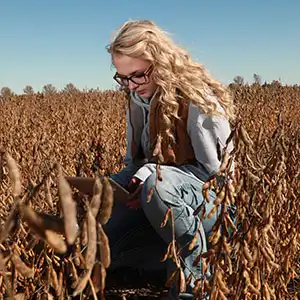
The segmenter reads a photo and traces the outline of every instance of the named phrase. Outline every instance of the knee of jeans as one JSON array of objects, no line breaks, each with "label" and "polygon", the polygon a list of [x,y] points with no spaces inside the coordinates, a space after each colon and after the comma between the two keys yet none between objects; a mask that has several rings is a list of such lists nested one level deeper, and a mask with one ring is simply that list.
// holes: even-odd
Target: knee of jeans
[{"label": "knee of jeans", "polygon": [[147,197],[151,189],[154,188],[156,181],[156,172],[154,172],[146,179],[143,185],[142,191],[142,195],[141,199],[142,203],[148,202],[147,201]]}]

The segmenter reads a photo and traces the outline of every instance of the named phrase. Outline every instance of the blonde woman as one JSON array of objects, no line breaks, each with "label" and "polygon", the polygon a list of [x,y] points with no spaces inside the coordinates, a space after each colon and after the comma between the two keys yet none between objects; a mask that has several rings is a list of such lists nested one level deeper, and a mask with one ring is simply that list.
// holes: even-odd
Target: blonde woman
[{"label": "blonde woman", "polygon": [[[218,157],[217,144],[223,145],[230,134],[230,120],[234,120],[234,109],[233,100],[226,88],[213,78],[209,74],[201,64],[194,62],[186,51],[174,43],[168,35],[152,21],[141,20],[124,22],[108,48],[116,72],[114,78],[129,95],[127,115],[127,152],[125,160],[126,167],[117,174],[112,175],[112,178],[132,193],[126,206],[116,205],[111,218],[105,229],[110,241],[112,256],[112,267],[134,264],[141,266],[143,262],[150,265],[161,258],[172,238],[172,232],[170,222],[164,227],[160,226],[168,209],[173,210],[176,241],[181,249],[181,264],[186,278],[193,272],[193,279],[188,285],[185,293],[179,293],[174,284],[170,290],[170,299],[188,299],[193,297],[192,292],[195,280],[202,277],[201,264],[194,265],[193,263],[198,255],[207,251],[207,238],[217,217],[217,213],[213,218],[200,221],[199,217],[193,215],[195,209],[204,202],[202,195],[202,185],[211,176],[216,174],[220,166]],[[188,246],[198,229],[200,233],[193,249],[189,251]],[[167,277],[176,266],[168,260],[167,269]],[[212,207],[212,201],[204,204],[208,212]],[[132,257],[122,260],[125,252],[132,253]],[[160,162],[160,175],[157,173],[157,162]],[[149,195],[152,188],[152,195],[149,202]],[[227,150],[232,151],[232,143]],[[216,196],[211,192],[211,199]],[[162,180],[157,180],[158,174]]]}]

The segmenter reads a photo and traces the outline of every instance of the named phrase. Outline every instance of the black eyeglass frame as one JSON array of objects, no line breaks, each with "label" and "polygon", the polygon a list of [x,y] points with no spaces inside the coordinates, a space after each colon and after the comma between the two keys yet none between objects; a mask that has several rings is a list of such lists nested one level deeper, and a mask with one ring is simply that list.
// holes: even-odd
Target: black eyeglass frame
[{"label": "black eyeglass frame", "polygon": [[[154,67],[152,63],[143,73],[139,74],[134,74],[130,76],[123,76],[119,74],[116,72],[113,78],[116,82],[122,86],[128,87],[129,85],[129,81],[130,81],[137,85],[143,85],[149,83],[149,77]],[[140,83],[134,81],[134,77],[139,78],[139,79],[143,77],[144,77],[145,81],[146,82]],[[128,83],[124,84],[124,80],[128,81],[126,82]]]}]

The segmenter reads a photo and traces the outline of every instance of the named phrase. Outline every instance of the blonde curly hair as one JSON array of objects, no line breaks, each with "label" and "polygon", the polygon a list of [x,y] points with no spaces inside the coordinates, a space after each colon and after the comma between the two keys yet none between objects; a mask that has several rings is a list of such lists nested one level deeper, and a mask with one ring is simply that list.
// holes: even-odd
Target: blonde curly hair
[{"label": "blonde curly hair", "polygon": [[[178,104],[181,98],[189,99],[193,104],[199,107],[202,112],[208,115],[223,115],[230,121],[235,119],[235,109],[232,96],[229,89],[213,78],[201,64],[193,61],[189,53],[174,42],[167,33],[157,26],[153,21],[147,20],[131,20],[125,22],[113,38],[107,49],[111,55],[116,54],[126,55],[132,57],[144,59],[154,65],[154,69],[152,73],[153,78],[158,87],[155,94],[161,104],[163,110],[164,120],[163,119],[164,127],[168,136],[172,138],[172,120],[177,119]],[[217,106],[217,102],[222,106],[224,113],[220,112]]]}]

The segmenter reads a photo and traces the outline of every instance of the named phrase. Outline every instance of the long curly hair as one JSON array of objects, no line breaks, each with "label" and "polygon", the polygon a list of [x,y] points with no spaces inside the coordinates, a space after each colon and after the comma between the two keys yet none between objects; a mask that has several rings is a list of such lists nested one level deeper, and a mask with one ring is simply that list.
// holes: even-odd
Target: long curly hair
[{"label": "long curly hair", "polygon": [[[199,107],[202,112],[210,116],[217,115],[223,115],[230,121],[234,120],[235,116],[235,109],[232,96],[228,88],[224,86],[210,75],[208,71],[199,63],[193,61],[187,51],[178,45],[170,38],[169,34],[156,25],[153,21],[147,20],[129,20],[124,23],[113,37],[111,42],[107,48],[108,53],[126,55],[132,57],[145,59],[155,66],[152,75],[158,87],[155,93],[155,96],[161,105],[164,117],[163,121],[166,134],[172,138],[172,133],[173,121],[178,118],[178,113],[179,102],[181,98],[189,99],[194,105]],[[218,109],[217,102],[223,107],[223,113]]]}]

